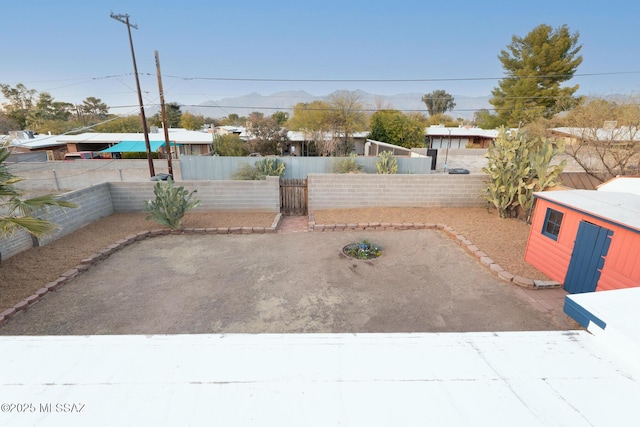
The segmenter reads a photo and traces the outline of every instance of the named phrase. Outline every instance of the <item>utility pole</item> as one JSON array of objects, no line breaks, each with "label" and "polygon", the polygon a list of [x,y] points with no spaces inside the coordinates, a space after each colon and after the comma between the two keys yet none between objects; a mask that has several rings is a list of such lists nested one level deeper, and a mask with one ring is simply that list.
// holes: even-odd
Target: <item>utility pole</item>
[{"label": "utility pole", "polygon": [[155,52],[155,57],[160,98],[161,108],[161,118],[163,126],[164,131],[165,143],[165,150],[167,158],[168,168],[168,172],[172,179],[174,179],[173,177],[172,158],[166,118],[165,103],[162,83],[159,56],[157,49]]},{"label": "utility pole", "polygon": [[155,176],[155,173],[148,132],[142,97],[139,80],[131,32],[131,28],[138,29],[137,25],[130,24],[128,14],[121,15],[123,14],[116,15],[111,13],[110,17],[123,23],[127,26],[134,71],[137,89],[138,98],[143,129],[146,148],[147,158],[149,166],[149,171],[152,178]]}]

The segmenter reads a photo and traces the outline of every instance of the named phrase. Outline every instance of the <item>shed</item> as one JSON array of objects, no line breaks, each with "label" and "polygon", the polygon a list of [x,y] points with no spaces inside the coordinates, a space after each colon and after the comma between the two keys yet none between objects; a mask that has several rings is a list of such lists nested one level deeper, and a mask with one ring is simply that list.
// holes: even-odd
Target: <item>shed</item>
[{"label": "shed", "polygon": [[[596,291],[640,287],[640,195],[635,192],[605,191],[606,186],[597,190],[570,190],[535,193],[535,207],[524,259],[552,279],[564,284],[564,289],[570,293],[580,293]],[[640,187],[640,178],[635,178],[634,189]]]}]

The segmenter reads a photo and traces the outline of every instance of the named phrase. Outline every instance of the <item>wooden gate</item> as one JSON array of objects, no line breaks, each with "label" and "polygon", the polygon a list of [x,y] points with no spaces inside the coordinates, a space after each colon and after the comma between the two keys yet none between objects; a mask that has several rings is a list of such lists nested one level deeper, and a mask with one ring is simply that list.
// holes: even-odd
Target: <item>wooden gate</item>
[{"label": "wooden gate", "polygon": [[281,212],[285,215],[307,215],[307,179],[280,179],[280,196]]}]

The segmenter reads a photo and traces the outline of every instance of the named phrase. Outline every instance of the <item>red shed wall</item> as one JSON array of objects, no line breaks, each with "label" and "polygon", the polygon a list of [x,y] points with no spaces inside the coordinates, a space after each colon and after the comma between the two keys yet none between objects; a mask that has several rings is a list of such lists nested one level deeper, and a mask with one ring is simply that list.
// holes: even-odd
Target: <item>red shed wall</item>
[{"label": "red shed wall", "polygon": [[603,267],[596,291],[620,289],[634,287],[640,287],[640,233],[631,230],[618,228],[614,230],[610,248]]},{"label": "red shed wall", "polygon": [[[537,198],[525,254],[525,260],[553,280],[563,283],[565,278],[569,263],[578,226],[571,223],[576,221],[576,218],[571,218],[571,210],[551,203],[543,199]],[[559,233],[557,242],[542,233],[546,212],[548,207],[564,213],[563,221]]]},{"label": "red shed wall", "polygon": [[[525,260],[553,280],[564,283],[579,226],[581,219],[613,231],[611,243],[596,291],[636,287],[640,287],[640,233],[579,212],[543,199],[538,197],[525,253]],[[551,208],[564,214],[557,242],[542,233],[547,208]]]}]

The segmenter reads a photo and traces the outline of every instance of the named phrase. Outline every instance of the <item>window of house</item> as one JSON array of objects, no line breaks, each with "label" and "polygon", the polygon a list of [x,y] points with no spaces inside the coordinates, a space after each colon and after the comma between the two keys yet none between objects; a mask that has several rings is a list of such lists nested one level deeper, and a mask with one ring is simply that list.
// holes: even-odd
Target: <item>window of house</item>
[{"label": "window of house", "polygon": [[545,220],[543,225],[542,234],[546,235],[554,240],[557,240],[562,222],[563,218],[563,213],[550,208],[548,208],[546,212]]}]

